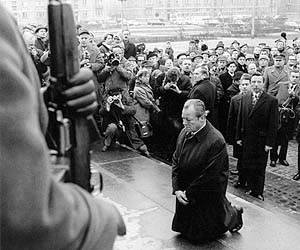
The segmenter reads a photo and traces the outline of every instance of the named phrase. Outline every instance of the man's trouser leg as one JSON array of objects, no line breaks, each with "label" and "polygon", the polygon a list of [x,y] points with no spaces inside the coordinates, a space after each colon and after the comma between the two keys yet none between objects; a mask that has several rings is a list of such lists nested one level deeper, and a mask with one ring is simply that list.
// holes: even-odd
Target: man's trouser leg
[{"label": "man's trouser leg", "polygon": [[118,129],[117,125],[113,123],[111,123],[111,125],[110,123],[106,129],[105,134],[105,140],[104,142],[105,146],[110,147],[112,143],[115,139]]}]

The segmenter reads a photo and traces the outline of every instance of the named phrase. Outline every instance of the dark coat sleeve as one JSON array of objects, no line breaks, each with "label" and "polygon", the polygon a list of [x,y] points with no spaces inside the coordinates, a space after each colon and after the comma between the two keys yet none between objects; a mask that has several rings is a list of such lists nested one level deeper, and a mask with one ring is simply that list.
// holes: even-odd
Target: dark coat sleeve
[{"label": "dark coat sleeve", "polygon": [[174,195],[176,191],[180,190],[179,187],[180,186],[179,183],[179,162],[178,162],[180,151],[184,142],[184,137],[185,135],[184,130],[182,130],[178,137],[176,147],[176,149],[173,155],[172,162],[172,186],[173,190],[172,194]]},{"label": "dark coat sleeve", "polygon": [[237,104],[236,98],[232,98],[230,103],[228,115],[227,128],[227,135],[228,141],[231,145],[232,144],[235,142],[236,129],[237,123],[237,117],[238,113],[237,112],[239,107],[238,106],[238,102]]},{"label": "dark coat sleeve", "polygon": [[185,100],[185,98],[186,100],[189,93],[192,88],[192,85],[189,77],[185,76],[182,76],[181,79],[182,83],[178,86],[181,91],[180,96],[181,98]]},{"label": "dark coat sleeve", "polygon": [[228,157],[225,142],[219,141],[221,140],[216,140],[211,146],[208,152],[207,158],[206,165],[205,169],[203,169],[202,173],[192,182],[186,190],[186,195],[189,200],[194,200],[198,197],[201,192],[207,193],[208,192],[223,192],[227,189],[224,186],[224,181],[226,184],[226,180],[228,175]]}]

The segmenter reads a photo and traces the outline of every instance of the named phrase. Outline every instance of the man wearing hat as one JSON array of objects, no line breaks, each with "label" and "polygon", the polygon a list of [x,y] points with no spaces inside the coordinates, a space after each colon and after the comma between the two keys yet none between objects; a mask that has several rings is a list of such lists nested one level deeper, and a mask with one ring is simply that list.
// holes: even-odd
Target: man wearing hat
[{"label": "man wearing hat", "polygon": [[194,70],[197,66],[202,64],[203,62],[203,55],[201,54],[197,54],[191,59],[192,61],[192,70]]},{"label": "man wearing hat", "polygon": [[264,75],[265,71],[268,66],[269,61],[269,57],[266,55],[260,55],[259,59],[258,60],[258,66],[257,71],[258,71]]},{"label": "man wearing hat", "polygon": [[35,43],[35,47],[40,50],[44,51],[48,50],[48,46],[47,31],[48,31],[47,27],[40,25],[41,26],[37,26],[37,28],[35,30],[35,34],[36,38]]},{"label": "man wearing hat", "polygon": [[274,65],[266,69],[264,75],[264,88],[266,92],[274,96],[276,96],[278,91],[280,81],[281,82],[285,82],[289,80],[289,74],[288,69],[285,65],[285,55],[283,54],[276,54],[274,57]]},{"label": "man wearing hat", "polygon": [[284,41],[281,37],[279,40],[278,38],[275,42],[277,48],[280,54],[281,53],[285,53],[285,45],[286,47],[285,43],[285,39]]},{"label": "man wearing hat", "polygon": [[89,67],[95,74],[100,70],[104,68],[104,65],[102,59],[100,59],[100,52],[97,46],[93,46],[90,42],[91,36],[88,30],[82,28],[79,32],[79,46],[78,46],[80,58],[80,66],[83,67]]},{"label": "man wearing hat", "polygon": [[254,54],[247,53],[245,57],[246,61],[246,64],[247,68],[250,63],[254,63],[255,61],[255,59]]},{"label": "man wearing hat", "polygon": [[246,55],[246,54],[248,50],[248,45],[246,44],[244,44],[240,46],[240,52],[245,55]]},{"label": "man wearing hat", "polygon": [[[139,67],[139,71],[143,70],[147,70],[148,74],[150,75],[150,79],[149,82],[151,87],[154,88],[154,85],[155,79],[153,79],[152,73],[153,71],[152,62],[148,60],[144,60]],[[128,83],[129,88],[129,92],[132,93],[135,87],[137,79],[137,77],[136,75],[130,79]]]},{"label": "man wearing hat", "polygon": [[226,73],[226,68],[227,60],[228,60],[226,56],[219,56],[217,59],[217,72],[216,72],[218,76],[219,76],[224,73]]},{"label": "man wearing hat", "polygon": [[181,65],[183,60],[186,58],[187,58],[187,54],[185,53],[179,53],[176,57],[176,61],[174,62],[174,66],[180,68],[180,64]]},{"label": "man wearing hat", "polygon": [[239,50],[235,49],[232,49],[231,54],[231,60],[236,61],[237,63],[237,58],[239,54]]},{"label": "man wearing hat", "polygon": [[241,71],[245,73],[247,73],[246,59],[245,54],[241,52],[238,56],[237,59],[237,71]]},{"label": "man wearing hat", "polygon": [[232,45],[232,48],[236,50],[237,50],[241,49],[239,47],[240,43],[236,40],[234,40],[231,45]]},{"label": "man wearing hat", "polygon": [[154,51],[150,51],[147,56],[147,60],[151,62],[152,64],[152,69],[155,70],[155,69],[159,69],[160,65],[159,66],[159,61],[158,54]]},{"label": "man wearing hat", "polygon": [[209,51],[209,56],[208,54],[209,61],[208,65],[211,70],[212,67],[216,67],[217,65],[217,60],[218,58],[214,50],[210,50],[212,51]]},{"label": "man wearing hat", "polygon": [[217,56],[222,56],[224,52],[224,45],[220,43],[218,43],[215,49]]},{"label": "man wearing hat", "polygon": [[258,45],[262,50],[265,46],[266,48],[266,43],[265,42],[260,42]]}]

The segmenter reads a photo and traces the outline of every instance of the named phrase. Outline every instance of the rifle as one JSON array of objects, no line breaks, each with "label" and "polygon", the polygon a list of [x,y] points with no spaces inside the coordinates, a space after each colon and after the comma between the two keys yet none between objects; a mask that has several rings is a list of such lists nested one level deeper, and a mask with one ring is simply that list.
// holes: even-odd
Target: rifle
[{"label": "rifle", "polygon": [[75,74],[79,72],[79,55],[75,24],[72,8],[70,4],[63,3],[59,0],[50,0],[48,7],[49,35],[51,56],[51,83],[49,87],[48,94],[49,101],[47,102],[49,117],[48,137],[56,151],[56,163],[62,165],[68,165],[68,170],[64,176],[64,181],[75,183],[91,193],[90,178],[90,146],[89,123],[87,118],[75,116],[65,107],[61,92],[68,87],[69,81]]}]

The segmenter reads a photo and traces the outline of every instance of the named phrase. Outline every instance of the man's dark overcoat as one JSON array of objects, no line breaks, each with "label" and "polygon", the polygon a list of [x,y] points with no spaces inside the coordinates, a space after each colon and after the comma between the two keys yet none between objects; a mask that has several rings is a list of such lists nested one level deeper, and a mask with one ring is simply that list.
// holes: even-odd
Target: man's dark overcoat
[{"label": "man's dark overcoat", "polygon": [[238,158],[240,158],[242,154],[241,150],[242,150],[241,146],[237,145],[236,142],[236,138],[237,120],[239,109],[239,108],[241,101],[242,95],[241,93],[237,95],[236,95],[231,98],[228,116],[227,127],[227,133],[228,143],[232,145],[233,145],[233,157]]},{"label": "man's dark overcoat", "polygon": [[212,119],[216,116],[213,115],[215,111],[216,93],[216,86],[210,82],[211,81],[207,78],[196,83],[191,90],[187,98],[190,99],[199,99],[203,101],[207,110],[209,110],[209,115],[208,113],[207,119],[214,125],[218,123]]},{"label": "man's dark overcoat", "polygon": [[178,190],[186,191],[186,195],[189,201],[188,205],[183,205],[176,200],[176,209],[172,225],[172,230],[182,233],[189,238],[199,241],[214,238],[227,231],[233,213],[233,208],[225,196],[228,179],[228,157],[225,140],[219,131],[216,129],[207,121],[207,125],[193,136],[189,136],[188,132],[184,128],[181,132],[178,138],[176,150],[173,156],[172,180],[173,194]]},{"label": "man's dark overcoat", "polygon": [[264,92],[263,92],[254,107],[252,109],[252,93],[248,93],[242,97],[238,116],[237,125],[237,129],[236,140],[242,140],[243,146],[243,161],[245,165],[249,167],[254,166],[258,164],[266,164],[268,154],[265,150],[266,145],[273,147],[275,143],[278,126],[278,102],[276,98]]}]

